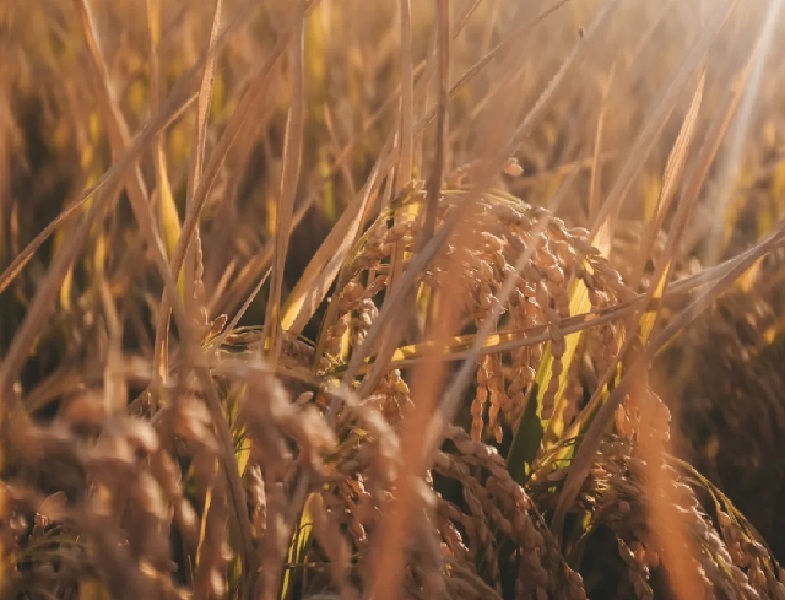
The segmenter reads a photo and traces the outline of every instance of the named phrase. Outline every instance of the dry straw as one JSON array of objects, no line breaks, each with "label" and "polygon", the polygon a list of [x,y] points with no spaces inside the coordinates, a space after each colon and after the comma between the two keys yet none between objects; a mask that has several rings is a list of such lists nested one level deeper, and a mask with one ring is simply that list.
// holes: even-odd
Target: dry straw
[{"label": "dry straw", "polygon": [[[459,598],[785,598],[782,546],[782,399],[782,263],[772,254],[783,246],[781,85],[769,57],[778,0],[761,7],[731,0],[716,3],[474,0],[470,2],[251,1],[111,3],[8,0],[0,8],[0,591],[7,598],[336,599]],[[725,214],[712,214],[713,184],[722,181]],[[718,264],[700,265],[704,245],[725,250]]]}]

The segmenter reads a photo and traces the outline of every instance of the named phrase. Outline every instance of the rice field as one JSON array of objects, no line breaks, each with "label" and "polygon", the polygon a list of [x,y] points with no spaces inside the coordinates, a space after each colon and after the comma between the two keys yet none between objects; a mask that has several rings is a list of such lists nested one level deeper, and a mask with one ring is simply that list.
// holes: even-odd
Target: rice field
[{"label": "rice field", "polygon": [[323,600],[476,599],[785,599],[785,238],[785,70],[782,0],[533,0],[268,0],[144,0],[5,0],[0,6],[0,596],[14,600],[201,599]]}]

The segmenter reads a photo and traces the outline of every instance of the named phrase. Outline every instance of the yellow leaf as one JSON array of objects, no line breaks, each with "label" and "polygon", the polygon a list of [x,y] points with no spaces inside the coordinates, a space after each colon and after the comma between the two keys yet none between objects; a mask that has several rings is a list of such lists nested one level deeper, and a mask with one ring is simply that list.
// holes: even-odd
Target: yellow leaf
[{"label": "yellow leaf", "polygon": [[86,579],[80,581],[79,584],[78,600],[111,600],[109,593],[103,583],[96,579]]},{"label": "yellow leaf", "polygon": [[[299,564],[303,559],[310,540],[313,528],[313,519],[309,507],[311,502],[322,502],[320,493],[312,493],[306,502],[297,528],[293,535],[291,543],[287,555],[289,564]],[[281,590],[281,600],[286,600],[291,582],[291,573],[289,569],[284,570],[283,584]]]},{"label": "yellow leaf", "polygon": [[[164,242],[169,260],[173,257],[181,232],[181,223],[169,181],[166,158],[162,144],[158,144],[156,152],[161,216]],[[185,288],[184,290],[183,269],[178,275],[178,288],[181,298],[184,298]]]},{"label": "yellow leaf", "polygon": [[[583,332],[577,332],[564,337],[565,346],[562,358],[562,368],[559,378],[559,383],[554,400],[554,412],[547,424],[544,440],[547,444],[554,442],[560,438],[564,429],[563,415],[565,407],[564,397],[570,373],[570,368]],[[592,310],[587,288],[582,280],[577,279],[570,294],[570,315],[584,314]],[[549,345],[547,351],[541,363],[540,370],[537,377],[538,389],[542,392],[548,388],[552,376],[553,360]]]}]

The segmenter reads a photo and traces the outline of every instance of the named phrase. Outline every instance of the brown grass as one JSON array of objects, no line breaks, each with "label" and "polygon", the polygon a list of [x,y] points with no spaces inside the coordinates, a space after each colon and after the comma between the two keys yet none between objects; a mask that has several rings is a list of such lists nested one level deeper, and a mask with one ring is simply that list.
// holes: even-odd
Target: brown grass
[{"label": "brown grass", "polygon": [[784,127],[779,2],[654,2],[612,0],[375,2],[348,0],[160,2],[6,0],[0,9],[0,591],[12,599],[187,598],[343,598],[785,598],[783,511],[785,398],[782,375]]}]

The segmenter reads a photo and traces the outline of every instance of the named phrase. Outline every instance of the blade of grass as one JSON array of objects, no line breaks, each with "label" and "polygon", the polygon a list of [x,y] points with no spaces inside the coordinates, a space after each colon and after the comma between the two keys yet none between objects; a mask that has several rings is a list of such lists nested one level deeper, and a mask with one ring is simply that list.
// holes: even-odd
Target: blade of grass
[{"label": "blade of grass", "polygon": [[[552,442],[563,429],[564,398],[574,356],[582,335],[582,329],[573,333],[568,333],[561,329],[557,323],[552,322],[543,326],[547,332],[547,344],[535,379],[535,383],[527,399],[527,405],[522,412],[522,417],[508,453],[508,471],[522,480],[527,474],[542,441]],[[544,396],[551,383],[553,375],[554,358],[552,352],[552,344],[556,335],[563,336],[564,350],[562,356],[562,370],[558,378],[557,388],[553,398],[554,409],[552,417],[545,423],[542,415]],[[569,315],[588,314],[591,308],[588,295],[588,290],[582,280],[574,279],[569,301]],[[562,191],[569,189],[574,175],[562,184]],[[552,208],[555,213],[562,197],[558,194]]]},{"label": "blade of grass", "polygon": [[[617,369],[632,346],[636,335],[633,331],[641,325],[640,315],[633,315],[629,327],[625,328],[627,334],[614,365],[602,376],[597,390],[582,414],[588,415],[596,413],[577,450],[558,501],[553,520],[552,528],[558,540],[562,540],[563,524],[567,509],[571,506],[584,480],[603,435],[623,396],[618,394],[630,377],[637,377],[632,368],[641,368],[639,359],[632,362],[629,375],[622,378],[620,384],[597,410],[597,406],[605,397],[603,390],[617,373]],[[725,6],[716,8],[711,20],[688,54],[690,59],[685,62],[680,73],[666,93],[654,116],[670,110],[663,100],[670,98],[670,103],[674,101],[676,90],[675,85],[681,78],[686,77],[703,57],[736,5],[736,0],[730,0]],[[669,258],[675,250],[676,241],[680,236],[679,230],[673,230],[668,241],[668,247],[660,260],[653,278],[654,283],[647,292],[650,300],[656,293],[663,275],[671,271],[672,263]],[[674,218],[675,227],[683,229],[697,197],[697,189],[693,187],[688,192],[695,191],[692,195],[685,195]],[[619,200],[614,200],[612,205],[610,201],[602,207],[598,223],[606,224]],[[639,136],[637,142],[643,142],[646,131],[654,128],[651,119]],[[616,198],[620,199],[625,192],[622,188],[628,185],[616,183]],[[650,350],[648,345],[638,356],[647,356]],[[635,164],[629,163],[629,171],[636,170]],[[706,145],[706,152],[710,154],[711,146]]]},{"label": "blade of grass", "polygon": [[608,103],[607,98],[613,82],[616,70],[616,62],[611,65],[607,79],[604,84],[602,93],[601,108],[598,116],[590,175],[588,210],[589,222],[593,222],[596,218],[599,210],[601,200],[600,195],[602,176],[602,137]]},{"label": "blade of grass", "polygon": [[449,4],[444,0],[437,0],[438,27],[438,92],[436,130],[436,145],[434,162],[427,186],[425,213],[423,226],[415,246],[415,252],[419,251],[426,241],[432,237],[436,224],[436,214],[440,198],[445,166],[445,160],[447,129],[447,111],[450,56],[450,27]]},{"label": "blade of grass", "polygon": [[[547,449],[562,436],[564,428],[563,416],[565,404],[564,399],[568,382],[572,374],[570,369],[579,343],[582,337],[581,332],[564,336],[564,352],[561,360],[563,364],[556,393],[553,400],[554,410],[552,417],[546,420],[542,441]],[[591,306],[587,287],[582,280],[576,280],[570,293],[569,307],[570,315],[584,313],[590,310]],[[553,358],[549,343],[540,367],[542,377],[538,374],[535,380],[536,388],[543,393],[550,385],[550,381],[553,376]],[[538,416],[541,416],[542,405],[538,401]],[[534,456],[529,456],[529,461],[533,460]],[[563,335],[559,330],[558,334]]]},{"label": "blade of grass", "polygon": [[[269,91],[269,86],[275,67],[285,52],[295,33],[295,28],[302,24],[296,18],[287,28],[272,50],[268,59],[253,76],[250,83],[241,97],[233,114],[226,126],[209,160],[205,166],[198,186],[188,207],[182,227],[182,232],[172,260],[172,272],[179,272],[184,262],[186,253],[208,195],[229,152],[243,131],[251,115],[257,115],[253,108],[264,93]],[[158,332],[167,327],[171,307],[164,295],[161,301],[159,320],[156,326]],[[319,0],[306,0],[305,5],[306,17]]]},{"label": "blade of grass", "polygon": [[[305,503],[299,522],[298,526],[292,536],[292,540],[288,548],[287,561],[290,564],[300,564],[304,559],[311,540],[313,529],[313,519],[311,510],[309,506],[310,502],[321,502],[321,495],[313,492]],[[280,596],[280,600],[285,600],[289,595],[289,591],[291,576],[291,569],[286,568],[284,572]]]},{"label": "blade of grass", "polygon": [[180,116],[195,98],[195,94],[189,92],[188,78],[184,78],[172,93],[167,103],[134,140],[127,151],[113,165],[92,188],[85,191],[80,198],[53,221],[36,237],[7,269],[0,278],[0,291],[8,285],[45,241],[60,226],[68,222],[95,194],[96,198],[80,223],[72,233],[67,244],[54,260],[46,277],[39,286],[23,322],[19,328],[0,367],[0,402],[10,395],[10,388],[25,359],[26,353],[53,306],[49,305],[53,293],[56,294],[68,269],[75,259],[94,221],[106,210],[119,193],[120,180],[156,135]]},{"label": "blade of grass", "polygon": [[680,67],[652,113],[647,119],[628,152],[628,156],[606,200],[601,207],[591,229],[592,234],[595,239],[604,231],[613,232],[622,205],[635,178],[639,174],[654,146],[655,141],[662,131],[679,97],[706,55],[709,49],[732,12],[738,0],[730,0],[726,4],[716,7],[711,21],[687,53]]},{"label": "blade of grass", "polygon": [[[414,157],[414,141],[415,131],[413,125],[414,97],[414,79],[412,49],[411,16],[411,0],[399,0],[400,30],[400,48],[401,70],[399,128],[398,132],[399,158],[396,175],[392,190],[394,196],[399,196],[409,183],[415,170]],[[387,279],[386,288],[388,292],[395,286],[401,274],[405,258],[404,245],[402,239],[395,242],[390,260],[390,272]],[[404,220],[416,210],[412,207],[403,207],[396,210],[396,219]],[[420,81],[420,90],[425,86],[425,81]],[[389,294],[385,294],[385,304],[389,298]]]},{"label": "blade of grass", "polygon": [[[156,198],[161,220],[162,233],[169,259],[173,255],[180,233],[180,221],[171,188],[166,161],[164,145],[164,135],[159,135],[154,142],[154,163],[157,194]],[[150,108],[154,113],[158,108],[163,92],[160,80],[160,68],[158,58],[158,46],[160,42],[160,4],[158,0],[146,0],[149,50]],[[154,361],[156,377],[154,387],[166,385],[167,376],[167,362],[168,332],[163,332],[160,342],[155,345]],[[182,298],[185,291],[182,286],[182,277],[177,283]]]},{"label": "blade of grass", "polygon": [[288,299],[283,312],[282,323],[283,330],[295,335],[299,335],[313,315],[335,279],[360,230],[362,218],[377,182],[381,157],[377,160],[365,185],[354,201],[350,204],[330,231],[298,280]]},{"label": "blade of grass", "polygon": [[301,167],[305,120],[305,99],[304,52],[307,3],[303,0],[299,6],[298,16],[300,23],[292,44],[291,65],[292,81],[291,104],[288,115],[284,140],[284,154],[280,193],[275,213],[275,254],[271,277],[271,287],[265,317],[265,336],[264,351],[271,362],[276,362],[281,349],[282,339],[282,330],[281,307],[284,271],[289,239],[289,232]]},{"label": "blade of grass", "polygon": [[[589,415],[594,415],[591,424],[587,429],[565,480],[554,517],[553,526],[554,531],[560,533],[566,511],[574,500],[591,466],[592,460],[605,429],[623,396],[618,392],[620,385],[603,404],[598,396],[593,398],[572,428],[585,427]],[[723,264],[721,269],[711,269],[712,281],[706,284],[706,290],[675,318],[658,337],[647,346],[633,364],[643,368],[643,359],[648,360],[657,355],[678,332],[674,327],[675,322],[684,326],[721,293],[725,289],[722,285],[728,285],[755,263],[758,258],[775,247],[782,240],[774,234],[767,240]],[[725,131],[737,107],[741,93],[738,89],[730,99],[727,109],[716,122],[699,155],[699,159],[685,189],[686,200],[681,204],[686,207],[692,205],[707,174],[711,163],[718,150]],[[749,62],[742,75],[742,82],[749,72]],[[660,282],[660,274],[655,276],[654,281]],[[574,429],[571,433],[578,434]]]},{"label": "blade of grass", "polygon": [[[214,9],[205,65],[202,75],[197,103],[196,119],[186,196],[186,211],[193,200],[194,194],[199,185],[203,169],[208,119],[213,93],[215,74],[215,64],[217,57],[217,45],[221,24],[223,4],[222,0],[216,0]],[[200,232],[198,222],[194,230],[194,239],[186,255],[184,266],[181,272],[186,309],[191,318],[198,322],[201,311],[205,310],[204,298],[200,298],[200,292],[204,286]]]},{"label": "blade of grass", "polygon": [[614,389],[607,401],[601,406],[581,441],[567,475],[557,505],[552,527],[556,539],[560,539],[567,507],[571,506],[590,468],[606,430],[605,426],[610,422],[617,407],[641,377],[645,378],[645,374],[652,359],[674,339],[684,327],[697,317],[760,257],[769,252],[785,241],[785,221],[781,221],[772,235],[755,246],[752,252],[747,253],[743,260],[728,265],[721,278],[714,282],[697,298],[671,321],[638,355],[633,361],[618,387]]},{"label": "blade of grass", "polygon": [[[712,123],[705,140],[697,155],[696,161],[687,176],[683,194],[685,205],[691,205],[697,201],[702,185],[709,173],[710,168],[720,148],[726,132],[739,105],[746,80],[750,72],[752,56],[739,75],[736,85],[732,86],[730,96],[724,109]],[[709,267],[696,274],[681,281],[669,284],[668,289],[663,291],[663,298],[675,297],[687,292],[698,292],[701,287],[709,285],[723,276],[730,269],[747,258],[754,248],[713,267]],[[590,416],[594,414],[606,395],[596,394],[577,418],[567,435],[573,437],[586,425]],[[607,380],[602,379],[600,387],[604,387],[610,380],[610,373]],[[655,277],[655,281],[659,282],[661,278]]]},{"label": "blade of grass", "polygon": [[[228,480],[235,534],[242,544],[243,564],[247,573],[255,573],[255,555],[250,534],[250,524],[244,490],[237,471],[232,436],[227,423],[209,369],[199,364],[200,345],[194,334],[190,321],[178,294],[172,273],[178,273],[182,265],[171,271],[163,243],[156,228],[139,167],[135,165],[133,176],[129,177],[126,185],[133,213],[153,255],[154,261],[164,282],[164,295],[173,311],[183,343],[185,364],[196,365],[196,374],[203,386],[208,408],[219,436],[224,473]],[[120,157],[128,146],[130,137],[128,127],[111,93],[110,79],[98,42],[98,38],[87,0],[73,0],[90,54],[92,70],[95,76],[100,108],[110,133],[110,140],[114,154]],[[243,597],[248,597],[253,589],[253,577],[249,577]],[[164,312],[168,315],[169,307]]]},{"label": "blade of grass", "polygon": [[[678,136],[667,161],[664,176],[664,183],[660,192],[657,204],[658,212],[655,219],[650,223],[642,243],[637,268],[634,266],[631,281],[638,281],[642,274],[645,261],[650,254],[656,234],[660,229],[664,220],[686,160],[688,148],[694,133],[699,109],[701,104],[706,74],[702,74]],[[673,261],[668,257],[663,262],[662,272],[652,289],[652,293],[645,293],[648,310],[644,310],[642,316],[634,318],[639,319],[639,329],[638,340],[644,345],[655,325],[660,309],[652,307],[652,301],[662,301]],[[593,395],[601,402],[607,400],[609,393],[607,386],[608,382],[604,377],[601,384]],[[570,460],[575,449],[575,445],[563,446],[561,451],[557,453],[556,460]],[[620,358],[606,376],[610,375],[617,385],[621,374],[622,363]],[[619,356],[626,356],[627,349],[631,347],[634,336],[630,333],[627,344],[624,339],[619,339]],[[586,416],[593,413],[586,409],[570,428],[569,437],[575,437],[577,423],[583,423]],[[672,242],[677,238],[671,237]]]},{"label": "blade of grass", "polygon": [[[1,294],[22,270],[46,240],[50,237],[62,226],[66,225],[80,211],[93,195],[116,179],[124,176],[126,171],[144,150],[148,149],[150,142],[184,114],[197,97],[197,93],[194,89],[196,79],[206,59],[206,55],[202,54],[197,64],[179,78],[162,109],[158,113],[154,112],[150,120],[134,138],[126,153],[122,157],[118,157],[114,165],[91,187],[81,192],[77,199],[60,213],[38,234],[27,245],[13,260],[0,275],[0,292]],[[243,3],[243,10],[237,11],[237,16],[221,34],[217,45],[219,49],[223,47],[234,32],[247,22],[248,11],[256,7],[257,3],[253,0]]]},{"label": "blade of grass", "polygon": [[[699,83],[676,141],[669,155],[663,178],[664,182],[658,199],[656,217],[648,228],[641,246],[642,250],[638,258],[636,266],[633,270],[633,281],[637,281],[642,275],[646,260],[646,256],[650,254],[655,238],[665,219],[676,191],[677,184],[686,163],[687,153],[693,138],[699,110],[702,102],[705,77],[705,71],[700,78]],[[641,317],[640,330],[639,336],[641,343],[646,343],[656,323],[657,312],[648,312]],[[668,276],[673,262],[672,258],[668,257],[662,277],[656,283],[652,298],[661,299],[666,286]]]},{"label": "blade of grass", "polygon": [[[402,461],[395,483],[396,496],[383,513],[380,525],[379,545],[370,556],[370,597],[380,600],[392,600],[398,597],[404,564],[403,553],[409,526],[409,515],[413,511],[416,494],[415,478],[419,478],[427,466],[419,448],[437,392],[443,383],[445,369],[437,354],[430,354],[423,365],[415,371],[412,394],[414,409],[406,418],[401,435]],[[436,222],[436,210],[439,202],[444,168],[450,52],[450,11],[449,0],[436,0],[438,51],[438,109],[435,156],[427,191],[425,221],[417,244],[416,253],[431,238]],[[457,304],[448,302],[434,315],[433,330],[438,338],[453,328],[458,318]],[[460,276],[453,274],[453,281],[457,282]],[[444,290],[445,298],[449,298],[449,290]],[[409,290],[407,295],[411,297],[415,295]]]},{"label": "blade of grass", "polygon": [[400,0],[399,4],[400,18],[400,33],[401,37],[400,50],[401,67],[400,120],[399,138],[400,150],[400,156],[396,181],[395,193],[400,193],[407,184],[412,176],[414,165],[414,137],[415,131],[413,126],[414,86],[411,21],[411,0]]},{"label": "blade of grass", "polygon": [[95,194],[100,194],[120,180],[156,136],[166,129],[182,115],[196,98],[196,93],[190,90],[194,72],[189,72],[181,78],[178,84],[173,90],[164,106],[135,137],[128,149],[93,186],[83,191],[75,201],[60,213],[38,234],[26,246],[0,275],[0,293],[2,293],[18,275],[44,243],[50,237],[61,227],[67,225],[85,206]]},{"label": "blade of grass", "polygon": [[[231,311],[238,305],[242,305],[247,297],[253,290],[260,278],[265,278],[264,272],[270,269],[274,254],[274,243],[268,241],[263,249],[251,257],[233,280],[225,294],[212,303],[212,314],[218,314]],[[318,197],[317,193],[312,193],[296,210],[291,224],[290,233],[299,225]]]},{"label": "blade of grass", "polygon": [[[158,136],[154,144],[155,159],[154,163],[156,187],[158,192],[157,199],[159,204],[164,238],[168,254],[171,258],[177,243],[180,232],[180,222],[171,188],[166,162],[163,136]],[[161,86],[160,67],[158,57],[158,48],[160,41],[160,0],[146,0],[149,53],[150,108],[153,112],[157,111],[164,91]]]},{"label": "blade of grass", "polygon": [[115,182],[111,187],[105,187],[102,194],[97,195],[79,223],[74,229],[62,249],[55,256],[45,278],[39,284],[22,323],[17,330],[11,342],[8,352],[0,364],[0,415],[7,416],[16,405],[17,396],[13,392],[14,383],[27,357],[28,352],[39,332],[45,326],[48,315],[52,312],[61,284],[88,237],[94,223],[103,216],[119,192],[119,184]]}]

